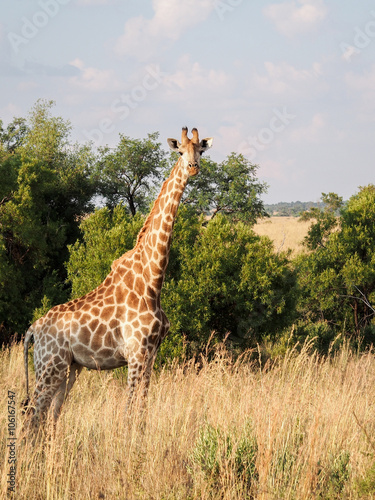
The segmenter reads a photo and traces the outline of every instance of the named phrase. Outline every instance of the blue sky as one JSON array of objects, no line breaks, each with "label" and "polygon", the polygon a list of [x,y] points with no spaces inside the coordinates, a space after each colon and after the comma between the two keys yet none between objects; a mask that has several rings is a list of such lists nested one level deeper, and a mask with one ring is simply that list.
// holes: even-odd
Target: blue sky
[{"label": "blue sky", "polygon": [[145,137],[149,132],[160,131],[160,139],[167,150],[166,137],[179,137],[181,126],[198,127],[201,137],[214,136],[214,145],[209,155],[216,161],[222,161],[233,151],[242,153],[259,166],[258,177],[270,185],[264,202],[318,200],[322,192],[335,192],[347,199],[363,185],[374,182],[375,124],[375,3],[371,0],[263,0],[34,0],[7,0],[0,4],[0,117],[6,124],[15,116],[26,116],[39,97],[56,101],[54,113],[72,122],[72,138],[80,142],[91,140],[97,145],[116,145],[119,133],[132,137]]}]

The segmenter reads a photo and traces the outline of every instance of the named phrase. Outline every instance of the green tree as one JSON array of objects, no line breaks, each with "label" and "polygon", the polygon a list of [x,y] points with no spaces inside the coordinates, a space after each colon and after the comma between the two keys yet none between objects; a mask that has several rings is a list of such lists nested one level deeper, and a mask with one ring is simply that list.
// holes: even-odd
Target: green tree
[{"label": "green tree", "polygon": [[202,158],[199,175],[190,179],[183,198],[182,202],[195,208],[198,213],[210,214],[213,219],[218,213],[226,214],[233,221],[241,220],[250,224],[254,224],[258,218],[268,216],[260,196],[267,191],[267,184],[259,181],[256,176],[257,167],[240,154],[231,153],[226,160],[218,164],[207,157]]},{"label": "green tree", "polygon": [[314,250],[319,247],[324,247],[327,240],[338,224],[338,217],[340,210],[343,206],[343,198],[332,192],[327,194],[323,193],[321,197],[323,208],[313,207],[301,214],[300,221],[306,221],[313,220],[314,222],[309,229],[307,236],[305,238],[305,244],[309,249]]},{"label": "green tree", "polygon": [[289,264],[288,255],[284,253],[276,254],[270,240],[256,235],[248,226],[241,223],[233,224],[224,216],[218,215],[206,228],[202,227],[193,245],[184,244],[179,248],[180,256],[180,274],[167,280],[162,293],[162,304],[172,324],[172,333],[183,335],[190,341],[200,344],[206,342],[212,331],[216,332],[219,338],[229,334],[229,338],[245,345],[266,333],[273,334],[287,324],[292,314],[295,297],[295,275]]},{"label": "green tree", "polygon": [[165,152],[161,149],[161,145],[158,141],[158,133],[152,133],[145,139],[134,139],[121,135],[119,143],[113,150],[107,147],[100,149],[97,170],[100,194],[105,198],[107,206],[113,208],[120,202],[125,203],[133,217],[137,211],[145,211],[149,205],[156,192],[153,188],[160,183],[165,162]]},{"label": "green tree", "polygon": [[69,290],[64,284],[66,277],[64,263],[68,257],[67,244],[75,241],[79,234],[79,217],[91,209],[90,201],[94,192],[94,185],[91,175],[93,159],[90,149],[69,142],[70,124],[51,115],[52,102],[38,101],[31,113],[26,126],[26,132],[17,148],[9,147],[9,140],[3,136],[0,148],[0,173],[2,180],[0,192],[0,333],[3,337],[16,331],[22,333],[32,318],[34,309],[39,306],[45,295],[44,304],[64,301],[69,294]]},{"label": "green tree", "polygon": [[2,120],[0,120],[0,141],[1,147],[5,150],[9,152],[14,152],[17,148],[21,146],[28,131],[28,127],[25,118],[14,118],[12,122],[4,129]]},{"label": "green tree", "polygon": [[[375,302],[375,186],[371,184],[365,187],[361,187],[357,195],[352,196],[346,206],[342,208],[340,216],[326,233],[321,230],[321,225],[316,232],[313,225],[309,234],[319,235],[316,242],[322,239],[320,235],[324,233],[324,243],[313,245],[307,240],[308,247],[312,249],[311,253],[298,257],[296,261],[301,292],[299,307],[302,314],[307,321],[324,321],[329,323],[334,329],[358,336],[364,334],[372,328],[375,312],[373,306]],[[316,224],[320,224],[321,219],[317,218]]]}]

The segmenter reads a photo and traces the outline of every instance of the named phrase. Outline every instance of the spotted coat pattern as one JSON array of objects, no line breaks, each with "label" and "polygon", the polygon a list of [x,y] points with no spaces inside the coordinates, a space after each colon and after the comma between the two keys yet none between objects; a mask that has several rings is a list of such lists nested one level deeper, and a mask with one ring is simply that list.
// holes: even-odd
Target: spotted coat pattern
[{"label": "spotted coat pattern", "polygon": [[158,197],[138,236],[135,247],[112,263],[111,272],[97,288],[82,297],[54,307],[44,316],[31,325],[25,336],[24,353],[27,393],[28,389],[28,347],[32,334],[34,338],[34,358],[36,385],[33,399],[34,409],[33,422],[36,426],[40,418],[50,407],[56,420],[63,402],[83,367],[106,370],[128,365],[128,405],[130,405],[136,385],[142,380],[143,395],[146,396],[157,350],[169,329],[169,322],[160,304],[160,295],[165,273],[168,263],[172,232],[178,206],[189,177],[198,173],[200,165],[200,155],[213,144],[211,138],[199,141],[197,129],[192,130],[193,136],[190,140],[184,127],[181,142],[168,138],[169,147],[181,155],[164,184]]}]

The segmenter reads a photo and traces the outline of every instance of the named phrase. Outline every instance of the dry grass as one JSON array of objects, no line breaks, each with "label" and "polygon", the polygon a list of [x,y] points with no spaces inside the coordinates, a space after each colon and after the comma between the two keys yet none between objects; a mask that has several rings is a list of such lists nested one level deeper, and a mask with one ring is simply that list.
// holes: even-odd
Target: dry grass
[{"label": "dry grass", "polygon": [[[136,415],[125,418],[126,389],[122,378],[114,378],[113,372],[83,372],[64,407],[55,432],[33,444],[18,437],[17,456],[18,460],[16,498],[51,499],[264,499],[340,499],[375,498],[375,360],[372,353],[357,355],[345,349],[329,360],[310,353],[307,347],[299,353],[292,351],[272,366],[259,368],[259,364],[242,358],[242,362],[232,363],[226,354],[218,352],[214,361],[201,363],[199,372],[192,362],[154,374],[151,385],[145,426]],[[9,466],[7,462],[7,390],[13,390],[17,393],[18,433],[22,423],[20,403],[24,393],[24,378],[21,345],[0,353],[1,405],[0,424],[2,464],[1,487],[5,493]]]},{"label": "dry grass", "polygon": [[302,242],[307,233],[308,229],[311,224],[311,221],[306,221],[300,222],[298,217],[271,217],[259,221],[254,227],[254,231],[261,236],[268,236],[274,243],[276,251],[291,249],[294,254],[301,252],[304,248]]}]

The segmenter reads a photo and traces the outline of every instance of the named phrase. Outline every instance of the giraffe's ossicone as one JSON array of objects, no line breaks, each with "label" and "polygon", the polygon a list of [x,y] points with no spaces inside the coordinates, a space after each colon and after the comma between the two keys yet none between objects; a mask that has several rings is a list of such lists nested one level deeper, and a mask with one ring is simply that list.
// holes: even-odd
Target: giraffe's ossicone
[{"label": "giraffe's ossicone", "polygon": [[146,397],[157,349],[169,330],[169,322],[160,305],[160,295],[165,273],[168,263],[172,232],[178,206],[189,177],[198,173],[200,166],[200,155],[212,146],[212,137],[199,141],[198,130],[193,128],[191,140],[187,135],[187,128],[183,128],[181,143],[175,139],[168,139],[169,147],[181,154],[168,179],[164,182],[159,195],[139,234],[134,248],[113,262],[111,272],[97,288],[82,297],[54,307],[44,316],[32,324],[26,333],[24,345],[24,359],[26,375],[26,389],[28,395],[28,348],[31,337],[34,336],[34,358],[36,385],[32,403],[34,410],[32,423],[36,425],[40,417],[51,408],[54,418],[58,417],[63,402],[83,367],[94,369],[113,369],[128,364],[128,407],[131,402],[135,387],[142,381],[142,394]]}]

